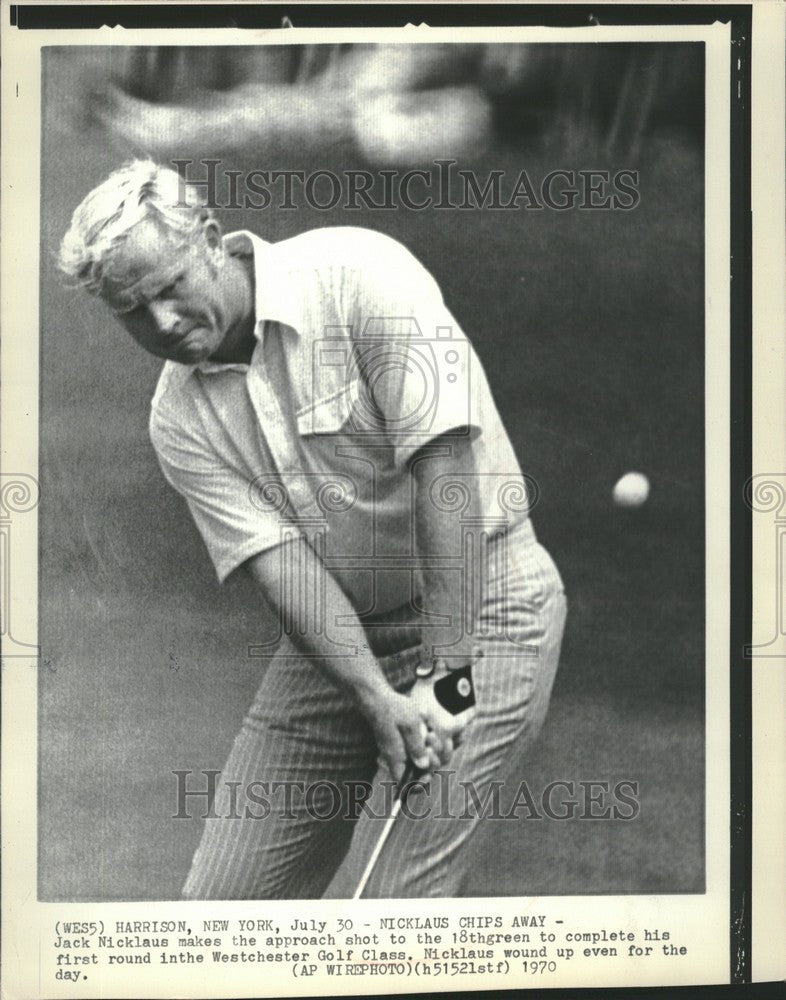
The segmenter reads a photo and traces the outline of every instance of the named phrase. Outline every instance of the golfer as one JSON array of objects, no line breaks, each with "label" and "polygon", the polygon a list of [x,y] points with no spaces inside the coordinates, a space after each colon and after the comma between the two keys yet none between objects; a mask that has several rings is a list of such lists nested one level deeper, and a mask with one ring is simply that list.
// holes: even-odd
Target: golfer
[{"label": "golfer", "polygon": [[[272,245],[246,230],[222,235],[216,218],[173,170],[139,160],[116,171],[78,205],[60,249],[60,266],[71,281],[97,296],[144,349],[165,360],[150,411],[150,437],[165,477],[186,502],[221,582],[236,570],[249,574],[279,626],[273,644],[259,646],[261,682],[225,766],[183,893],[191,899],[252,899],[351,896],[379,835],[391,789],[409,761],[431,777],[418,806],[401,812],[363,894],[368,897],[461,896],[469,844],[482,818],[482,803],[492,784],[520,778],[521,756],[544,722],[556,669],[566,612],[560,575],[535,536],[529,517],[535,490],[519,467],[477,356],[426,269],[397,240],[361,228],[322,228]],[[470,664],[477,704],[474,716],[453,715],[433,699],[431,681],[416,679],[436,665],[435,675]],[[266,811],[253,806],[269,795]]]}]

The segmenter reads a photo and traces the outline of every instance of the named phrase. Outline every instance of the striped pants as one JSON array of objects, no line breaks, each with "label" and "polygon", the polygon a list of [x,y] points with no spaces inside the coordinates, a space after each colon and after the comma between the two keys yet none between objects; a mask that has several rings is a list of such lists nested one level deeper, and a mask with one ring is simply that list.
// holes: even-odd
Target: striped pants
[{"label": "striped pants", "polygon": [[[213,817],[208,819],[182,894],[189,899],[351,898],[391,809],[394,782],[379,759],[371,730],[347,694],[337,687],[315,661],[299,657],[286,641],[272,660],[218,782]],[[521,781],[521,755],[536,736],[545,718],[558,661],[566,610],[562,581],[548,553],[537,542],[528,521],[488,547],[487,574],[472,641],[483,649],[483,657],[472,667],[477,709],[447,767],[433,776],[430,791],[416,790],[407,798],[408,809],[400,814],[363,894],[367,898],[444,897],[461,896],[467,848],[483,817],[479,807],[495,782]],[[422,648],[418,645],[378,659],[391,685],[403,693],[412,687]],[[370,648],[392,638],[369,630]]]}]

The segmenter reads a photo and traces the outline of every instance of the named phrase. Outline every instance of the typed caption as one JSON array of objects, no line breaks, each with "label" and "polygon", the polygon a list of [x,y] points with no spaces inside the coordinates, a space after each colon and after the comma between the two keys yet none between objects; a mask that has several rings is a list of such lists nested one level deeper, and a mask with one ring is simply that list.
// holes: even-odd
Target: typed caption
[{"label": "typed caption", "polygon": [[538,977],[545,981],[576,960],[589,960],[599,965],[667,957],[678,963],[689,951],[672,929],[656,926],[632,930],[621,927],[577,924],[566,915],[558,917],[542,913],[408,916],[318,919],[305,914],[285,923],[269,917],[151,920],[79,921],[58,920],[52,928],[50,977],[61,982],[84,983],[108,969],[127,969],[138,984],[164,966],[237,967],[241,965],[273,968],[291,978],[328,980],[355,977],[445,979],[459,976]]}]

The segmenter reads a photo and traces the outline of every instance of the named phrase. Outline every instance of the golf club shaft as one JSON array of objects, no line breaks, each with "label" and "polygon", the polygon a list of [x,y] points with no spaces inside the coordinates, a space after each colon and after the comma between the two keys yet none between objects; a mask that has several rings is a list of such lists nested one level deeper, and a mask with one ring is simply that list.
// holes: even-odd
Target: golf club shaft
[{"label": "golf club shaft", "polygon": [[408,784],[418,776],[419,770],[409,761],[397,789],[397,795],[389,816],[387,820],[359,882],[352,899],[357,899],[361,897],[399,814],[401,810],[403,795]]}]

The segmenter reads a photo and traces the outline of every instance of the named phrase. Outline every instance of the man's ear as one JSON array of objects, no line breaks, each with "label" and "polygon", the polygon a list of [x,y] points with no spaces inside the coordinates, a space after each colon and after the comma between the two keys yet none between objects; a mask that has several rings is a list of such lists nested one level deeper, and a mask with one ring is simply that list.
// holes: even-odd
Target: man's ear
[{"label": "man's ear", "polygon": [[225,255],[220,225],[214,218],[210,217],[203,224],[203,229],[202,229],[208,250],[210,260],[214,273],[215,277],[224,265]]},{"label": "man's ear", "polygon": [[211,251],[215,251],[222,247],[222,235],[219,223],[213,218],[209,216],[203,224],[203,233],[208,246]]}]

